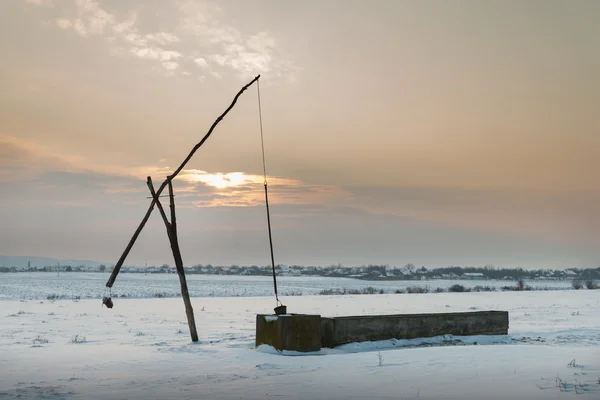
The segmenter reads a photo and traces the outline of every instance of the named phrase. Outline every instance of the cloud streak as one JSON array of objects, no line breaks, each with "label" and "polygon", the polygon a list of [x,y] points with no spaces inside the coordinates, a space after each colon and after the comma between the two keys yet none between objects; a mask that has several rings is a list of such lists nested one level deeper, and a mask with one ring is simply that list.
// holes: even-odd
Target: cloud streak
[{"label": "cloud streak", "polygon": [[[203,171],[191,170],[185,172],[180,178],[188,183],[187,192],[194,192],[198,187],[212,189],[209,193],[202,194],[192,202],[196,207],[252,207],[263,206],[265,201],[264,184],[263,176],[236,172],[228,174],[210,174]],[[341,204],[349,199],[351,194],[333,185],[322,185],[308,184],[297,180],[274,177],[267,177],[269,192],[269,203],[280,205],[308,205]]]},{"label": "cloud streak", "polygon": [[[144,177],[153,176],[156,187],[162,183],[162,178],[172,174],[172,169],[159,160],[156,165],[131,167],[100,164],[96,164],[83,157],[61,153],[33,141],[26,141],[6,135],[0,137],[0,182],[36,181],[46,174],[52,172],[77,175],[86,174],[93,176],[102,177],[104,194],[148,194]],[[223,173],[214,173],[193,169],[184,169],[175,180],[180,206],[185,207],[255,207],[264,205],[264,179],[262,175],[249,174],[241,172]],[[309,205],[340,204],[348,200],[350,194],[336,186],[308,184],[298,180],[268,176],[270,203],[274,205]],[[116,185],[110,185],[111,176]],[[67,184],[67,180],[62,181]]]},{"label": "cloud streak", "polygon": [[[548,240],[558,243],[580,244],[595,247],[600,233],[597,209],[600,193],[591,191],[566,195],[522,189],[475,189],[452,187],[341,187],[334,185],[308,183],[296,179],[268,176],[269,200],[276,210],[285,206],[318,207],[295,212],[300,216],[326,213],[343,208],[363,211],[373,215],[382,215],[410,218],[434,224]],[[77,180],[82,173],[103,181],[102,192],[126,203],[138,203],[148,196],[144,177],[152,176],[157,186],[174,170],[159,159],[154,165],[138,166],[124,166],[96,164],[81,156],[58,152],[35,141],[21,139],[6,135],[0,135],[0,182],[30,182],[34,185],[45,185],[41,178],[52,172],[70,174]],[[241,172],[217,173],[185,168],[175,180],[179,208],[252,208],[264,206],[264,179],[262,175]],[[63,184],[69,183],[63,178]]]}]

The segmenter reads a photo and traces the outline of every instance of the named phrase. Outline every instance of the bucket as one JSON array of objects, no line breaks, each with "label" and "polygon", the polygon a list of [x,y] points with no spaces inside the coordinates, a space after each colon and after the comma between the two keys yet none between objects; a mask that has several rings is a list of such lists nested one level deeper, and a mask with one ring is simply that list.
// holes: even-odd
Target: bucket
[{"label": "bucket", "polygon": [[285,305],[281,305],[274,308],[274,310],[276,315],[280,315],[288,313],[287,312],[287,308]]},{"label": "bucket", "polygon": [[113,307],[113,303],[111,298],[109,297],[104,297],[101,304],[106,305],[106,307],[110,309],[111,308]]}]

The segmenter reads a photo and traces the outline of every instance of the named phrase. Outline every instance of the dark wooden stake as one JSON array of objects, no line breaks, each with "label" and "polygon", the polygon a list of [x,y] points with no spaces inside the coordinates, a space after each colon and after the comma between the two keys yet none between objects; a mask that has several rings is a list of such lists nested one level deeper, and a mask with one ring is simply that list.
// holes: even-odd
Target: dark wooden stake
[{"label": "dark wooden stake", "polygon": [[178,242],[174,199],[171,178],[168,181],[171,217],[171,222],[169,222],[165,212],[154,188],[151,177],[147,177],[147,184],[154,200],[159,210],[166,228],[174,259],[181,286],[181,291],[185,306],[189,329],[191,338],[193,342],[198,342],[198,337],[193,309],[189,295],[182,258]]},{"label": "dark wooden stake", "polygon": [[194,313],[190,299],[184,270],[182,258],[178,242],[175,207],[172,184],[172,179],[168,180],[171,215],[171,245],[180,282],[182,295],[184,301],[192,342],[198,342],[198,335],[196,329]]},{"label": "dark wooden stake", "polygon": [[228,113],[232,109],[243,92],[260,78],[260,74],[240,89],[229,106],[213,123],[209,130],[198,144],[197,143],[181,164],[161,185],[157,191],[146,213],[120,258],[115,265],[109,279],[106,284],[107,287],[112,287],[121,268],[127,256],[145,225],[156,203],[162,192],[171,181],[173,179],[178,175],[195,153],[204,143],[210,136],[217,125]]}]

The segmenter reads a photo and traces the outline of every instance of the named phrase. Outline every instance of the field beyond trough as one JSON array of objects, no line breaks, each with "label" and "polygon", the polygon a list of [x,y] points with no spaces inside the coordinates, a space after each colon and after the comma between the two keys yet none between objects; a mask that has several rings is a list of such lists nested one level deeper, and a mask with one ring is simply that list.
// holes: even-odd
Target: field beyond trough
[{"label": "field beyond trough", "polygon": [[437,338],[354,343],[305,355],[282,354],[267,346],[254,347],[255,314],[272,312],[275,303],[273,297],[192,297],[200,339],[195,345],[190,342],[182,299],[177,298],[115,299],[114,309],[102,308],[100,300],[0,300],[0,398],[132,399],[161,399],[169,397],[197,399],[260,399],[269,398],[302,399],[328,398],[333,399],[397,398],[408,399],[561,399],[579,393],[579,398],[597,399],[600,395],[600,291],[554,291],[402,294],[327,296],[295,296],[282,298],[291,313],[316,313],[327,316],[466,311],[495,309],[510,311],[509,335],[460,337],[445,336]]}]

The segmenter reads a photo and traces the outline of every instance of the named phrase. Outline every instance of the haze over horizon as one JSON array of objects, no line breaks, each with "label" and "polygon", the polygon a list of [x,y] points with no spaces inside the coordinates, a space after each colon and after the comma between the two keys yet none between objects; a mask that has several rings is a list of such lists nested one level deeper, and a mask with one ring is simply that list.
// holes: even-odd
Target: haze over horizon
[{"label": "haze over horizon", "polygon": [[[0,180],[5,185],[0,196],[0,254],[116,262],[149,205],[146,176],[151,175],[156,187],[175,169],[243,85],[260,73],[261,100],[276,263],[304,265],[371,264],[443,266],[459,265],[536,268],[596,267],[600,265],[600,183],[595,165],[600,159],[600,23],[600,1],[370,1],[346,0],[286,2],[272,0],[174,1],[11,0],[0,2],[0,39],[4,62],[0,64]],[[180,243],[185,264],[270,264],[264,200],[257,91],[252,85],[174,182]],[[174,265],[165,229],[156,209],[125,263],[129,265]]]}]

